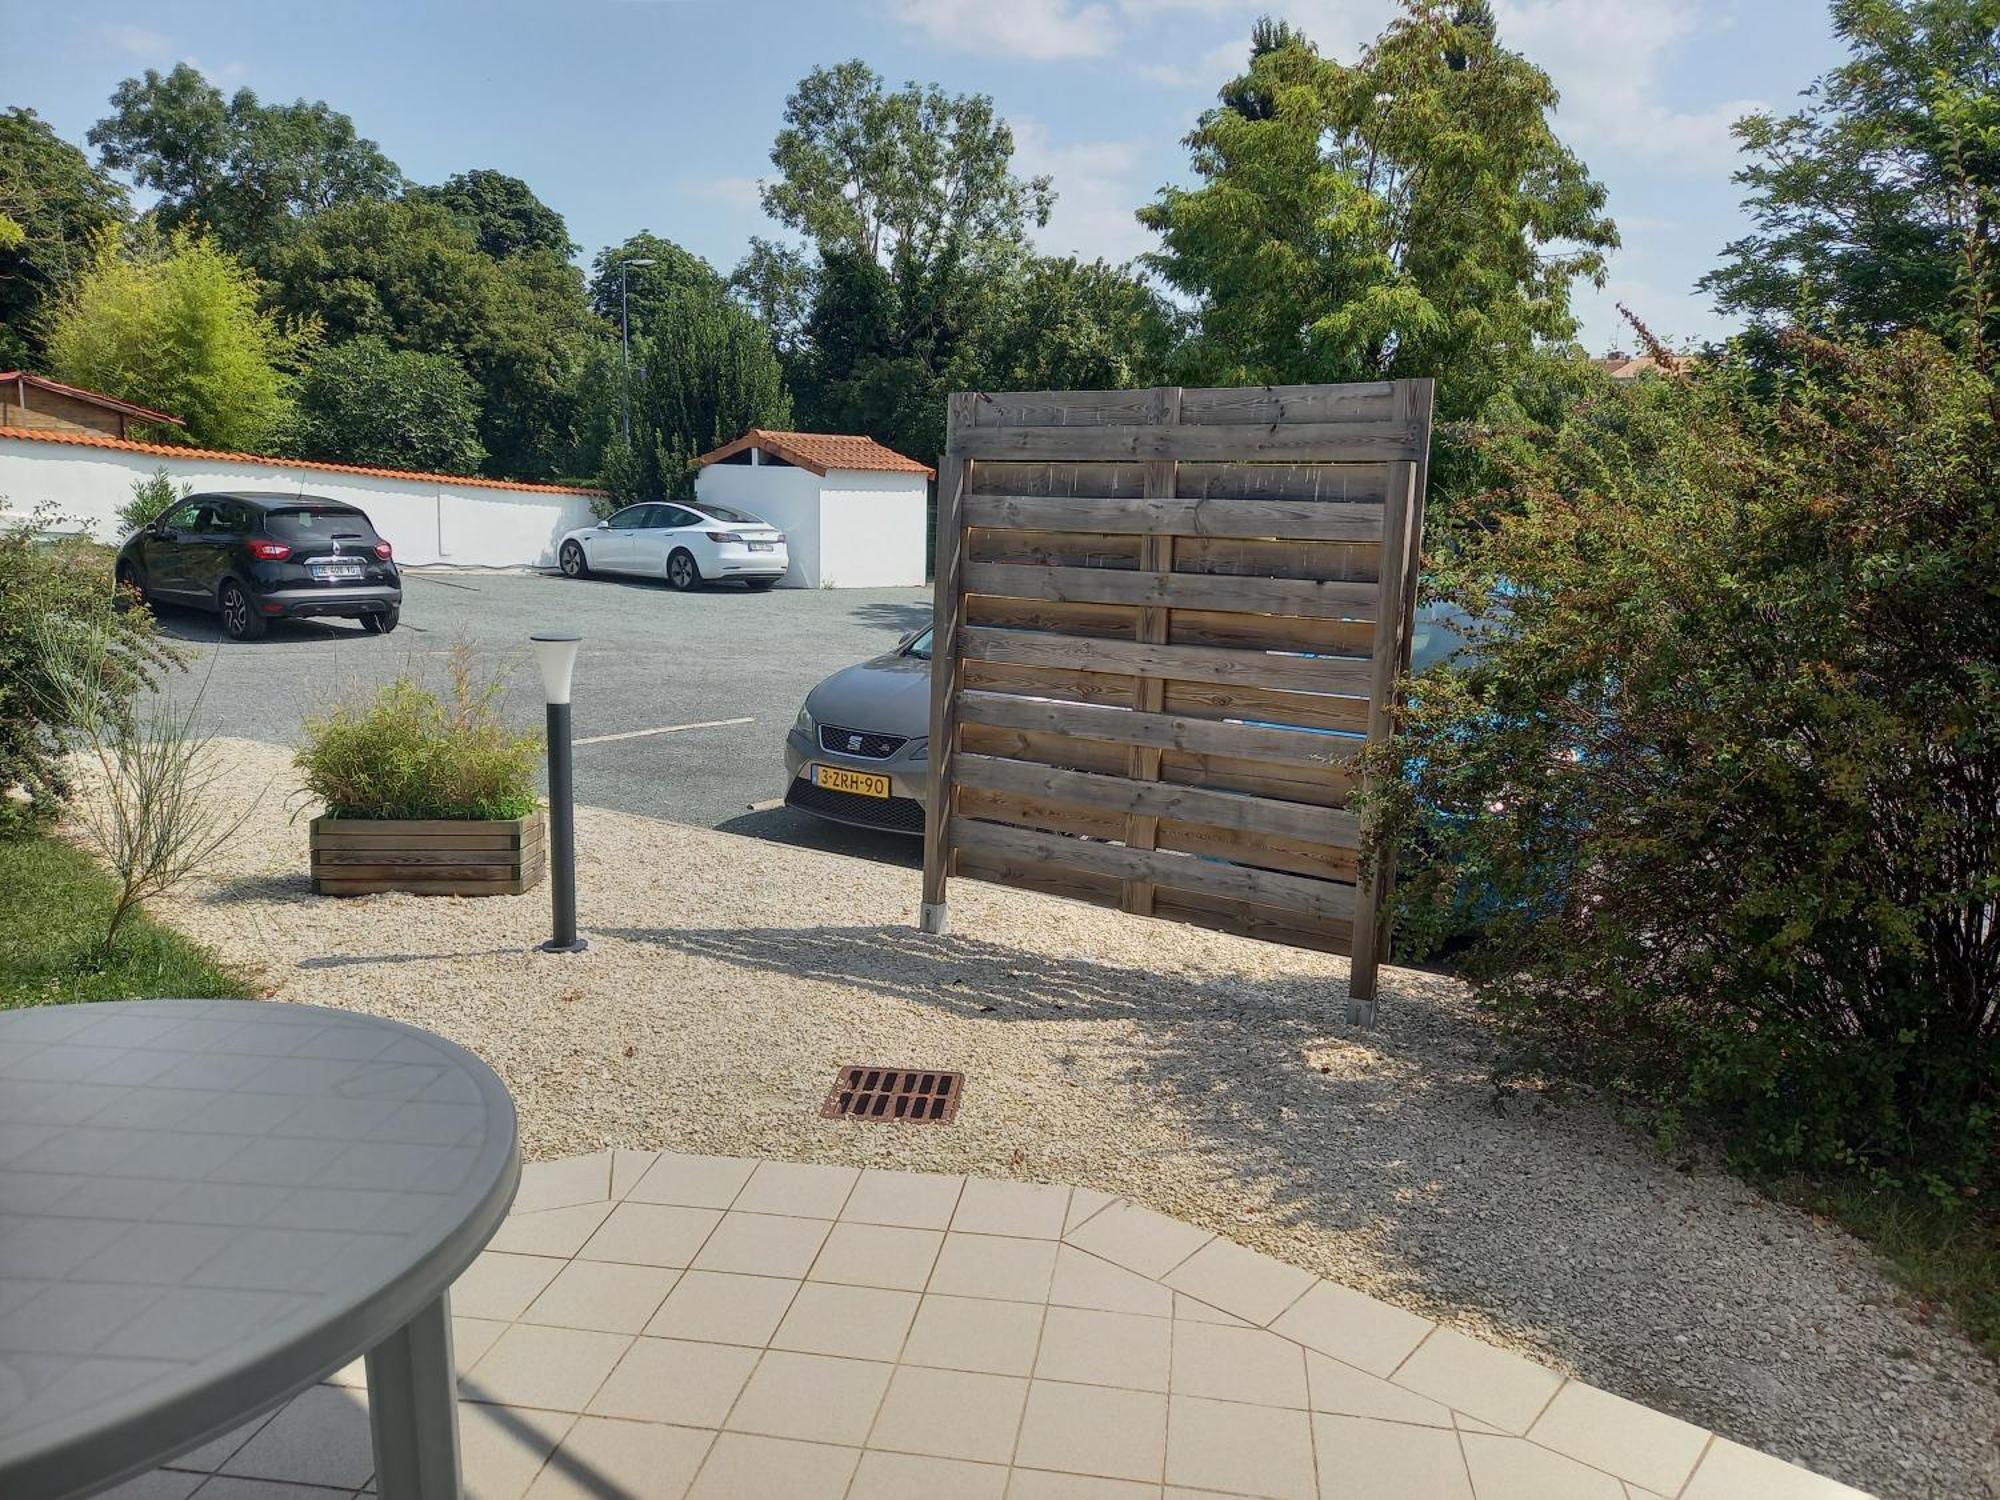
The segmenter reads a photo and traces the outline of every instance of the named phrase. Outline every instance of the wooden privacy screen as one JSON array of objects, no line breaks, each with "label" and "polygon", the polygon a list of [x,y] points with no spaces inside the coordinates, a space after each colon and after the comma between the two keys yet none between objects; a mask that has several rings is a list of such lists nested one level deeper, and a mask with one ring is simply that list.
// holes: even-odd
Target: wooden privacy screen
[{"label": "wooden privacy screen", "polygon": [[1351,954],[1356,1012],[1369,1016],[1386,935],[1381,889],[1360,877],[1360,821],[1347,809],[1360,748],[1389,734],[1394,681],[1408,661],[1431,406],[1430,380],[1352,385],[953,395],[939,490],[924,928],[943,932],[948,874],[1021,886],[1277,941]]}]

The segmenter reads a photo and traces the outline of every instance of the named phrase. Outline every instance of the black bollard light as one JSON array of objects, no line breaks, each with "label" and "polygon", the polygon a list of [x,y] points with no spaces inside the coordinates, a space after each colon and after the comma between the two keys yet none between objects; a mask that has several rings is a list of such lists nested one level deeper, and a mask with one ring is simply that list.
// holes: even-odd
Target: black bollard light
[{"label": "black bollard light", "polygon": [[583,951],[589,945],[577,934],[572,766],[571,683],[581,637],[568,632],[542,632],[530,636],[544,685],[549,773],[550,873],[553,922],[552,938],[540,947],[547,952],[573,953]]}]

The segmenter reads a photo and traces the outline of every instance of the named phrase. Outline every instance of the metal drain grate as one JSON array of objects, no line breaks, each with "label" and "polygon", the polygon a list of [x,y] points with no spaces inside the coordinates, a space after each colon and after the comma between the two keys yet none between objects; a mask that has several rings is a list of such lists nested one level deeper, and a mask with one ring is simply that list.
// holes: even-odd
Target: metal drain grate
[{"label": "metal drain grate", "polygon": [[824,1117],[948,1124],[954,1119],[963,1089],[963,1075],[955,1072],[857,1066],[842,1067],[820,1111]]}]

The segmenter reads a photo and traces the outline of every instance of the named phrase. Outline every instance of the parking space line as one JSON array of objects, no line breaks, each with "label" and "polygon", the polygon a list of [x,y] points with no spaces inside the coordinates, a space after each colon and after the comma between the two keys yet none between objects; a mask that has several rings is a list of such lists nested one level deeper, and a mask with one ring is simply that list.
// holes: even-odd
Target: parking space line
[{"label": "parking space line", "polygon": [[714,727],[726,727],[749,724],[755,721],[750,716],[713,721],[707,721],[649,728],[632,731],[573,739],[573,745],[585,745],[633,739]]}]

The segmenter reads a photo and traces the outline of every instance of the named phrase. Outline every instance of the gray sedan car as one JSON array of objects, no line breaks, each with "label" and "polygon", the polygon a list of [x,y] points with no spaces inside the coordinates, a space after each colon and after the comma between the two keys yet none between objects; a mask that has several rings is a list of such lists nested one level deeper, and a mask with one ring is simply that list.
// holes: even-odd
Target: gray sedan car
[{"label": "gray sedan car", "polygon": [[904,638],[893,651],[836,672],[811,690],[786,741],[787,805],[833,821],[918,836],[924,832],[930,690],[931,630],[927,627]]}]

